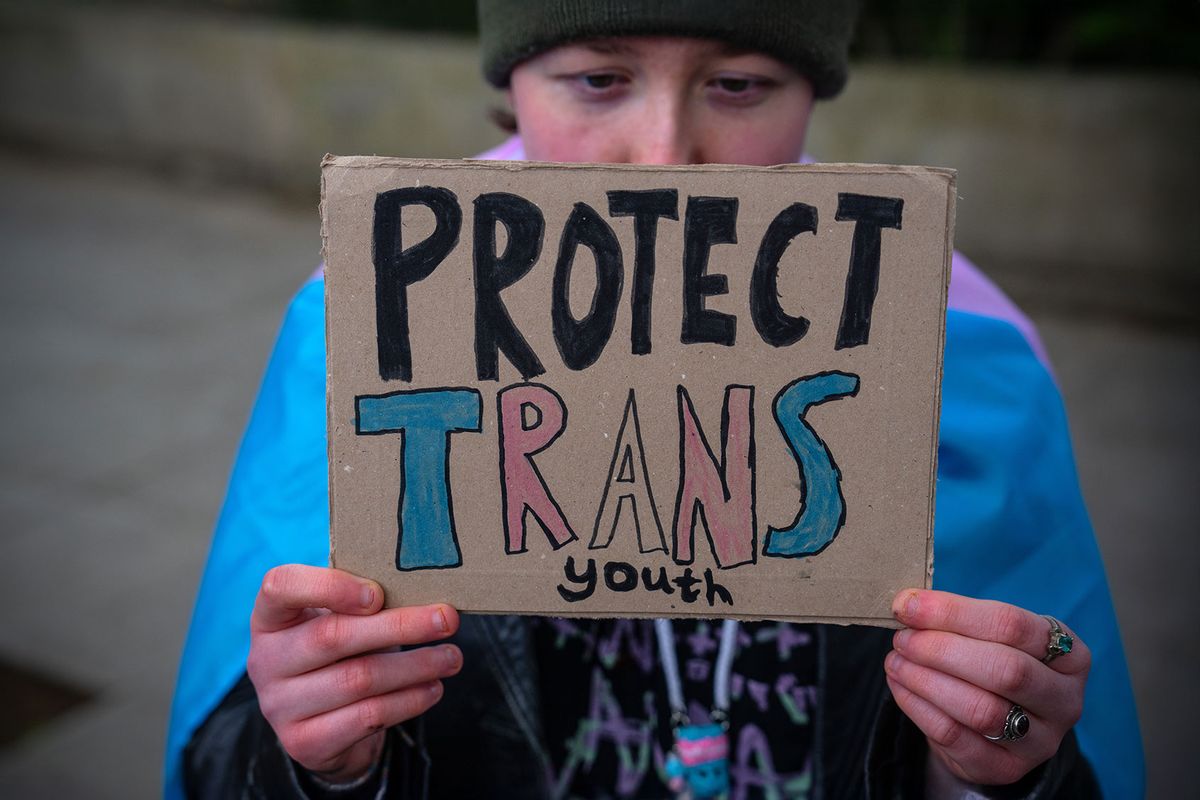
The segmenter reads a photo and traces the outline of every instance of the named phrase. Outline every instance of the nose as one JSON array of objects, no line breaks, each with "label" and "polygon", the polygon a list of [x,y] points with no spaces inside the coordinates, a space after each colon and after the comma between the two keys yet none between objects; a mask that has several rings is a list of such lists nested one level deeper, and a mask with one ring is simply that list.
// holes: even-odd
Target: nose
[{"label": "nose", "polygon": [[702,163],[695,132],[688,118],[686,105],[676,98],[648,97],[638,116],[624,133],[629,142],[629,163],[640,164],[693,164]]}]

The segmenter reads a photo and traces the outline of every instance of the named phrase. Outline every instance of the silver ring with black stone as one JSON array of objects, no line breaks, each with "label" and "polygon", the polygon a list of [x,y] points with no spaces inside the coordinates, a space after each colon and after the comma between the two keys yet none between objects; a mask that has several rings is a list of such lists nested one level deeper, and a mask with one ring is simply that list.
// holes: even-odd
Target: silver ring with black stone
[{"label": "silver ring with black stone", "polygon": [[993,741],[1005,741],[1014,742],[1023,738],[1028,734],[1030,727],[1030,719],[1024,710],[1018,705],[1014,704],[1009,711],[1005,721],[1002,733],[997,736],[983,734],[984,738]]}]

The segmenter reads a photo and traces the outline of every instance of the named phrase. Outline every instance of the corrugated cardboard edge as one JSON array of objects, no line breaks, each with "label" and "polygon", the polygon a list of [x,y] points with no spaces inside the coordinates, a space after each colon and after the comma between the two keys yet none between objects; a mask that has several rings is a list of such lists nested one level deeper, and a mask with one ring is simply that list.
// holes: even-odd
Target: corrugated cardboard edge
[{"label": "corrugated cardboard edge", "polygon": [[934,395],[934,409],[931,441],[932,445],[929,508],[929,526],[927,546],[927,562],[925,584],[926,589],[932,588],[932,580],[934,565],[934,538],[936,503],[941,407],[941,392],[943,380],[945,341],[948,306],[948,297],[954,249],[954,237],[956,218],[956,170],[942,169],[936,172],[946,177],[946,235],[942,281],[941,310],[938,316],[939,324],[938,362],[933,389]]},{"label": "corrugated cardboard edge", "polygon": [[327,154],[321,161],[322,173],[328,168],[363,169],[382,167],[405,168],[470,169],[490,169],[500,171],[520,171],[530,169],[578,170],[593,171],[642,171],[731,172],[771,173],[792,172],[890,174],[914,174],[947,179],[952,189],[957,170],[939,167],[849,163],[784,164],[769,166],[755,166],[720,164],[688,165],[616,164],[540,162],[534,161],[504,161],[469,159],[429,159],[374,156],[337,156]]},{"label": "corrugated cardboard edge", "polygon": [[[931,437],[931,471],[924,588],[931,588],[934,563],[934,538],[937,480],[937,466],[947,309],[956,216],[956,170],[951,168],[901,165],[842,163],[786,164],[763,167],[718,164],[696,165],[571,164],[528,161],[500,161],[469,159],[419,159],[377,156],[339,156],[327,154],[321,160],[321,192],[320,199],[322,259],[328,263],[328,234],[325,210],[328,169],[363,169],[381,167],[407,168],[470,169],[486,168],[501,171],[519,171],[527,169],[664,171],[669,170],[715,172],[795,172],[879,174],[913,174],[925,179],[945,182],[946,198],[946,234],[940,300],[937,366],[932,390],[934,396]],[[329,390],[333,355],[328,345],[331,324],[329,286],[325,281],[326,369],[327,462],[332,463],[333,421]],[[897,628],[901,625],[893,619],[848,617],[806,617],[794,621],[846,625],[861,624]],[[497,614],[540,615],[538,611],[476,610],[470,613]],[[327,471],[331,526],[333,517],[333,469]],[[331,527],[329,557],[330,564],[336,567],[336,540]],[[723,615],[745,620],[762,619],[756,615]],[[657,615],[632,613],[624,615],[633,618],[650,618]],[[560,616],[576,616],[557,610],[553,614]]]},{"label": "corrugated cardboard edge", "polygon": [[[843,626],[860,625],[897,629],[904,627],[900,622],[890,617],[783,616],[766,616],[759,614],[715,613],[710,617],[698,617],[694,615],[686,617],[672,617],[679,619],[699,619],[704,618],[719,619],[728,618],[746,622],[769,621],[779,621],[800,624],[830,624]],[[602,618],[593,613],[582,612],[574,613],[564,610],[526,610],[518,611],[476,608],[459,613],[494,615],[517,616],[549,616],[559,618],[568,618],[591,619]],[[664,617],[662,613],[622,612],[620,616],[610,618],[653,619]]]},{"label": "corrugated cardboard edge", "polygon": [[[334,421],[331,394],[333,356],[329,347],[331,328],[331,302],[329,280],[324,280],[324,305],[326,356],[326,378],[325,382],[327,458],[327,489],[330,525],[329,538],[329,565],[336,567],[336,538],[333,534],[332,524],[334,495],[333,490],[333,446],[334,442],[333,429]],[[326,153],[321,160],[320,198],[318,207],[321,220],[321,255],[323,267],[328,265],[328,220],[326,212],[327,167],[336,166],[340,157]]]}]

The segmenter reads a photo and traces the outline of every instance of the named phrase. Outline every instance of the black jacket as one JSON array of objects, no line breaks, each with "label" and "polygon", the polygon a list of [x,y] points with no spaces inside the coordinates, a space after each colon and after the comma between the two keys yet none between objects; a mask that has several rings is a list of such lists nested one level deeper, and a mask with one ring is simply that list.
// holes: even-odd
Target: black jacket
[{"label": "black jacket", "polygon": [[[441,702],[423,716],[390,733],[385,764],[353,791],[326,792],[290,760],[259,710],[253,687],[244,675],[193,737],[184,754],[185,787],[189,797],[204,798],[376,798],[547,798],[550,762],[541,730],[542,707],[529,632],[521,618],[463,615],[460,632],[453,639],[464,651],[464,671],[451,681]],[[882,628],[815,626],[818,664],[818,697],[814,716],[813,800],[924,798],[926,748],[924,737],[896,706],[884,682],[882,663],[891,646],[892,633]],[[1101,796],[1091,770],[1069,733],[1055,757],[1014,786],[991,788],[984,796],[1008,798],[1084,798]]]}]

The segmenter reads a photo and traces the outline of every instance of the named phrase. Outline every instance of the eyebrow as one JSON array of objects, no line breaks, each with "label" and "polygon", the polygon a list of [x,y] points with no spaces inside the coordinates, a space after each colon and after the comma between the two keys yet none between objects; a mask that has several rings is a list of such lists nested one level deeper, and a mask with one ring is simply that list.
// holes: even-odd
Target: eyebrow
[{"label": "eyebrow", "polygon": [[[592,52],[603,55],[635,55],[639,52],[637,47],[627,44],[619,38],[604,38],[584,41],[579,43]],[[724,57],[733,57],[756,54],[760,52],[751,48],[736,45],[726,42],[714,40],[719,46],[718,55]]]},{"label": "eyebrow", "polygon": [[735,57],[740,56],[761,54],[761,51],[746,47],[739,46],[721,41],[719,55],[727,57]]},{"label": "eyebrow", "polygon": [[635,53],[635,48],[616,39],[597,39],[580,43],[590,51],[604,55],[631,54]]}]

